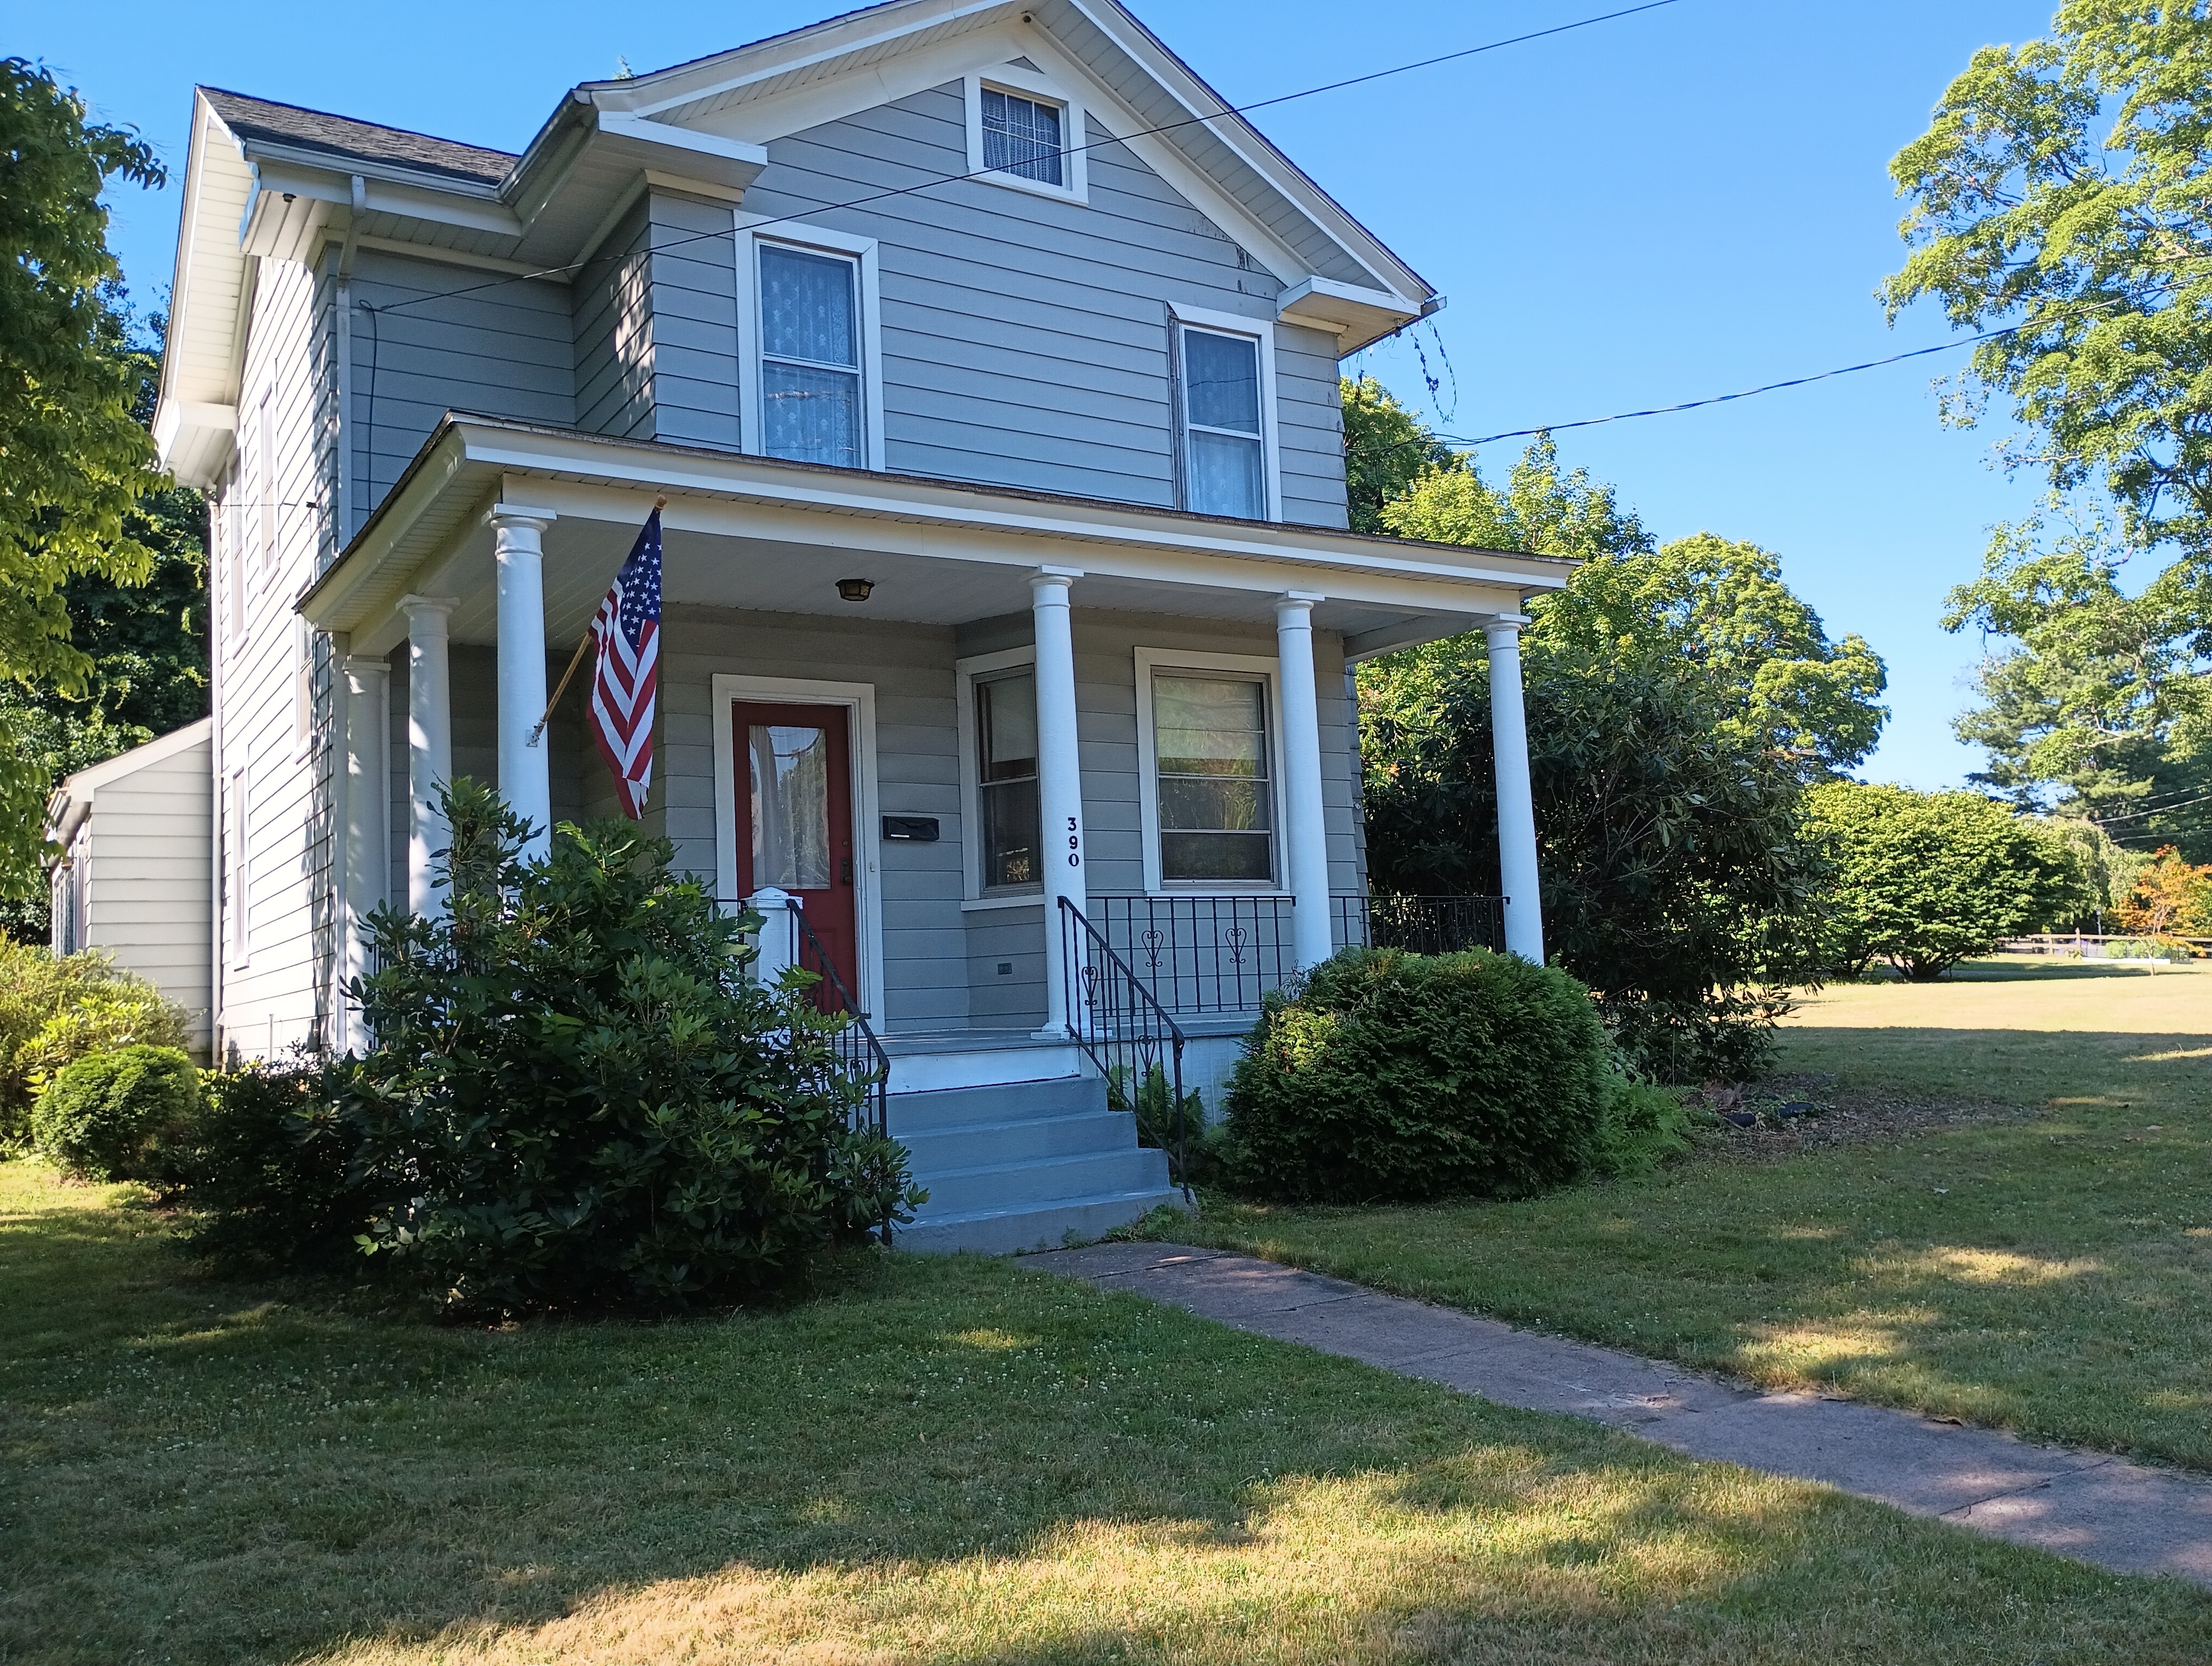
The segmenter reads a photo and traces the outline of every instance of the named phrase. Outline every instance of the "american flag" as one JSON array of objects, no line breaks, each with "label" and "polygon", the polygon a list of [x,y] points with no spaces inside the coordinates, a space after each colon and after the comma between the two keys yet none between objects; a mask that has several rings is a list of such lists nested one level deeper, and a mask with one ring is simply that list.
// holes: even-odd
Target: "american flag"
[{"label": "american flag", "polygon": [[662,579],[660,511],[653,509],[593,620],[592,629],[598,646],[596,674],[589,707],[595,740],[611,773],[622,787],[623,809],[632,819],[641,819],[650,782],[653,757],[653,727],[657,702],[658,655]]}]

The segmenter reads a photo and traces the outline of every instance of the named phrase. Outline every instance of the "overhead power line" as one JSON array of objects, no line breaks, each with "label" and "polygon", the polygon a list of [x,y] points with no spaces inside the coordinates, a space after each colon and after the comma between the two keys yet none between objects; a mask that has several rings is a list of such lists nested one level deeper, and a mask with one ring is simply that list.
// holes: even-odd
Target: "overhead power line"
[{"label": "overhead power line", "polygon": [[[1374,82],[1539,40],[1681,3],[1683,0],[1647,0],[1643,3],[1239,105],[1098,141],[1063,148],[1063,155],[1162,134]],[[933,176],[914,184],[839,202],[821,202],[808,209],[747,223],[741,230],[754,231],[812,215],[855,208],[1005,171],[988,168]],[[386,314],[514,283],[565,276],[592,263],[586,260],[544,268],[373,307],[361,301],[363,309]],[[653,245],[653,253],[730,235],[726,230],[690,234]]]}]

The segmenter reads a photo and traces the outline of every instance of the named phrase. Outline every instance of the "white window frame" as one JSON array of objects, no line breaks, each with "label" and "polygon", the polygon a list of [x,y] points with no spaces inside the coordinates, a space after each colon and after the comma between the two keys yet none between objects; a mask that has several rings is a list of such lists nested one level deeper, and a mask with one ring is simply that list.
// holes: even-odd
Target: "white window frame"
[{"label": "white window frame", "polygon": [[1188,400],[1186,395],[1182,331],[1187,327],[1253,340],[1258,346],[1260,442],[1262,465],[1263,520],[1271,523],[1281,520],[1282,489],[1278,417],[1274,328],[1273,322],[1171,301],[1169,307],[1173,363],[1175,367],[1174,417],[1178,507],[1189,513],[1211,513],[1189,508],[1188,482]]},{"label": "white window frame", "polygon": [[736,216],[738,271],[736,289],[739,356],[740,448],[746,455],[766,456],[762,404],[762,360],[759,245],[764,242],[852,259],[857,264],[863,448],[862,468],[883,471],[884,451],[881,329],[877,240],[820,228],[777,222],[756,233],[752,228],[769,217],[741,213]]},{"label": "white window frame", "polygon": [[259,570],[265,582],[272,582],[281,565],[281,520],[278,514],[276,475],[270,416],[275,389],[273,381],[264,386],[256,407],[257,461],[258,478],[254,486],[258,505],[256,528]]},{"label": "white window frame", "polygon": [[884,1012],[884,959],[875,684],[864,683],[776,678],[732,672],[711,674],[715,785],[714,817],[718,899],[738,900],[735,793],[739,757],[730,708],[739,701],[842,706],[848,710],[851,781],[850,800],[854,818],[856,939],[860,988],[854,992],[864,1011],[880,1028]]},{"label": "white window frame", "polygon": [[[1062,201],[1088,204],[1087,124],[1083,101],[1065,86],[1040,72],[1008,63],[963,77],[969,172],[985,182]],[[986,86],[1029,100],[1057,105],[1062,112],[1062,184],[1058,185],[997,170],[985,170],[981,94]]]},{"label": "white window frame", "polygon": [[235,766],[228,772],[225,821],[228,858],[226,957],[232,969],[243,969],[249,965],[252,945],[250,817],[250,771],[244,766]]},{"label": "white window frame", "polygon": [[[1151,896],[1226,895],[1290,897],[1286,873],[1285,804],[1279,664],[1276,658],[1139,647],[1134,652],[1142,855],[1145,891]],[[1154,670],[1226,672],[1261,681],[1266,690],[1271,795],[1271,834],[1275,878],[1267,883],[1163,881],[1160,852],[1160,820],[1152,684]]]},{"label": "white window frame", "polygon": [[982,820],[980,786],[980,758],[975,733],[975,684],[1012,669],[1036,667],[1036,652],[1033,644],[956,660],[959,766],[961,773],[963,816],[967,836],[963,837],[963,912],[1041,907],[1045,900],[1042,878],[1035,890],[985,895],[982,881]]}]

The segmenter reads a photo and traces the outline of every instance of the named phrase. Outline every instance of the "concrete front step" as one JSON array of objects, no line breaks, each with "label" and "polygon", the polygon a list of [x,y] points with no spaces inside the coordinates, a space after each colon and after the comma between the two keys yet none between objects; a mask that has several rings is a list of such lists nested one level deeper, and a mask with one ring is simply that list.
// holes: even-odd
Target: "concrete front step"
[{"label": "concrete front step", "polygon": [[896,1135],[908,1150],[911,1170],[917,1175],[1000,1164],[1123,1151],[1132,1144],[1133,1120],[1127,1114],[1087,1110],[1072,1114],[966,1124],[922,1132],[902,1132]]},{"label": "concrete front step", "polygon": [[1067,1199],[1168,1189],[1169,1169],[1164,1152],[1137,1146],[1133,1140],[1121,1150],[917,1174],[917,1179],[932,1195],[922,1219],[998,1209],[1018,1209],[1058,1203]]},{"label": "concrete front step", "polygon": [[888,1104],[889,1133],[901,1140],[953,1128],[1085,1112],[1105,1112],[1104,1083],[1099,1078],[1067,1075],[1042,1080],[1011,1082],[924,1091],[891,1093]]},{"label": "concrete front step", "polygon": [[1181,1192],[1164,1189],[1071,1198],[1027,1207],[992,1209],[941,1216],[928,1214],[895,1235],[897,1248],[927,1253],[973,1252],[994,1255],[1062,1246],[1071,1240],[1091,1241],[1141,1218],[1163,1204],[1182,1206]]}]

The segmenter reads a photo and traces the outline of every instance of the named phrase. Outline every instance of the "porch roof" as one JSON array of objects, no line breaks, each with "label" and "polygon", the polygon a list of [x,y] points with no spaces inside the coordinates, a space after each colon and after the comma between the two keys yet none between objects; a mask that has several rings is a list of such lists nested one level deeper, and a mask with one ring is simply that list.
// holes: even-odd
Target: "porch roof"
[{"label": "porch roof", "polygon": [[[1564,585],[1575,563],[1565,559],[1211,516],[936,478],[785,461],[662,442],[630,441],[501,418],[449,413],[356,537],[298,601],[298,610],[319,628],[350,633],[356,653],[384,653],[405,634],[395,605],[409,592],[456,596],[452,633],[460,642],[495,641],[492,533],[483,515],[494,502],[552,510],[560,517],[544,537],[548,638],[570,641],[582,632],[657,496],[664,496],[664,596],[666,602],[951,624],[1027,611],[1030,575],[1041,565],[1080,570],[1078,605],[1208,618],[1272,620],[1273,600],[1288,591],[1317,596],[1314,623],[1342,634],[1356,655],[1456,633]],[[837,598],[836,580],[871,579],[876,593],[859,606]]]}]

